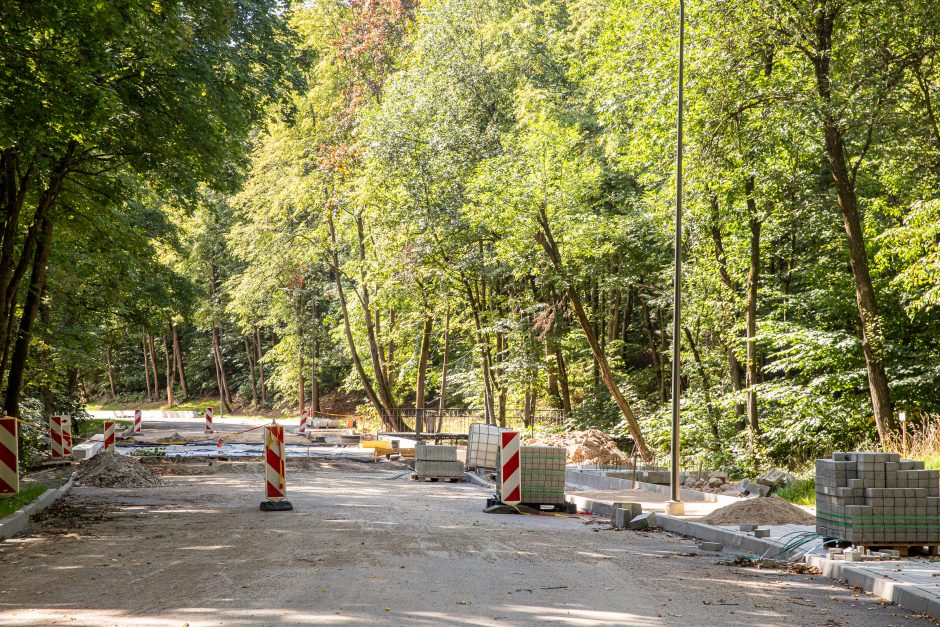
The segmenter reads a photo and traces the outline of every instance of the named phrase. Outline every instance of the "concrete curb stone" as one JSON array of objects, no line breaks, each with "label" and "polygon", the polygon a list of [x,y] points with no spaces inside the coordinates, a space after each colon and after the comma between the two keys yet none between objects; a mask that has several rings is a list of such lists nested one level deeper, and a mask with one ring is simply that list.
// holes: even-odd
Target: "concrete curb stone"
[{"label": "concrete curb stone", "polygon": [[73,472],[67,483],[58,488],[46,490],[35,500],[24,506],[16,512],[0,519],[0,541],[5,540],[20,533],[27,527],[31,517],[43,511],[68,492],[73,486],[77,477],[77,472]]}]

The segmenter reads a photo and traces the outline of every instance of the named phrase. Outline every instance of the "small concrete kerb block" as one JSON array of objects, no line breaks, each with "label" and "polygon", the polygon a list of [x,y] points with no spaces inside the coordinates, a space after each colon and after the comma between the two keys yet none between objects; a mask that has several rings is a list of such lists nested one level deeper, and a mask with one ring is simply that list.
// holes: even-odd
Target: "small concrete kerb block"
[{"label": "small concrete kerb block", "polygon": [[699,549],[704,551],[719,552],[723,550],[723,544],[719,542],[709,542],[703,541],[698,544]]},{"label": "small concrete kerb block", "polygon": [[613,525],[617,528],[627,528],[631,520],[642,514],[642,509],[640,503],[614,503],[614,508]]},{"label": "small concrete kerb block", "polygon": [[628,524],[629,529],[634,530],[646,529],[655,526],[655,512],[648,512],[632,518]]},{"label": "small concrete kerb block", "polygon": [[757,525],[751,524],[741,524],[739,527],[740,531],[749,533],[754,531],[757,529]]},{"label": "small concrete kerb block", "polygon": [[759,538],[765,538],[770,536],[770,529],[758,529],[753,530],[754,537]]}]

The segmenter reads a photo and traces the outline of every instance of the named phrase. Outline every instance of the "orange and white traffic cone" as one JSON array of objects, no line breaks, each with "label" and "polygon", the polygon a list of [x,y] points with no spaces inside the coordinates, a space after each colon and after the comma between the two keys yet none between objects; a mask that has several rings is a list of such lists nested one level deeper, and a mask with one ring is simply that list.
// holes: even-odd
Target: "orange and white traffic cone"
[{"label": "orange and white traffic cone", "polygon": [[261,511],[293,511],[293,506],[286,498],[285,471],[285,455],[284,428],[272,420],[272,424],[265,427],[265,500],[261,502],[260,507]]}]

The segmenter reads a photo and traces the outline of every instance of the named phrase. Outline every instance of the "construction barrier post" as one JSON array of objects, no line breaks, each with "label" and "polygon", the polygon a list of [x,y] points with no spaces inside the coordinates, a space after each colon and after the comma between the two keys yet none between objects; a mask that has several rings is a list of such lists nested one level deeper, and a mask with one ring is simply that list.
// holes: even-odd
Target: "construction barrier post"
[{"label": "construction barrier post", "polygon": [[141,409],[135,409],[134,414],[133,433],[141,433],[142,424],[142,413]]},{"label": "construction barrier post", "polygon": [[500,434],[500,457],[501,469],[500,498],[501,502],[507,505],[518,505],[521,501],[521,493],[520,432],[506,431]]},{"label": "construction barrier post", "polygon": [[62,430],[63,432],[62,423],[63,421],[61,416],[50,416],[50,434],[51,456],[52,459],[58,459],[63,457]]},{"label": "construction barrier post", "polygon": [[265,427],[265,500],[261,502],[260,507],[261,511],[293,511],[292,504],[286,500],[285,471],[285,457],[284,428],[272,420],[272,424]]},{"label": "construction barrier post", "polygon": [[309,414],[309,410],[304,409],[301,413],[300,422],[298,430],[298,433],[305,434],[306,432],[307,423]]},{"label": "construction barrier post", "polygon": [[205,414],[205,432],[209,433],[213,432],[213,407],[209,406],[211,407],[206,407]]},{"label": "construction barrier post", "polygon": [[72,456],[72,425],[71,416],[62,416],[62,442],[63,456],[68,457]]},{"label": "construction barrier post", "polygon": [[115,449],[115,423],[111,421],[103,421],[104,435],[104,452],[113,452]]},{"label": "construction barrier post", "polygon": [[0,418],[0,495],[10,496],[19,493],[18,454],[18,426],[17,419],[3,414]]}]

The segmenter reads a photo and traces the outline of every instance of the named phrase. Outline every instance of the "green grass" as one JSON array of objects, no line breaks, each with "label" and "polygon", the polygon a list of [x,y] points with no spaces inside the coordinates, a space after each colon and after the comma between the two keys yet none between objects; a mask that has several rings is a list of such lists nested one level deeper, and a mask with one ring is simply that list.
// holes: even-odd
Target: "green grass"
[{"label": "green grass", "polygon": [[[94,419],[80,420],[80,431],[77,435],[79,437],[86,438],[98,433],[103,433],[103,426],[104,420]],[[111,420],[119,425],[129,426],[132,422],[121,420]]]},{"label": "green grass", "polygon": [[815,477],[806,478],[798,479],[790,485],[775,490],[774,494],[788,501],[797,505],[810,506],[815,506],[816,502],[815,493]]},{"label": "green grass", "polygon": [[39,497],[47,488],[42,485],[32,485],[22,489],[17,495],[0,499],[0,518],[13,513],[23,506]]}]

